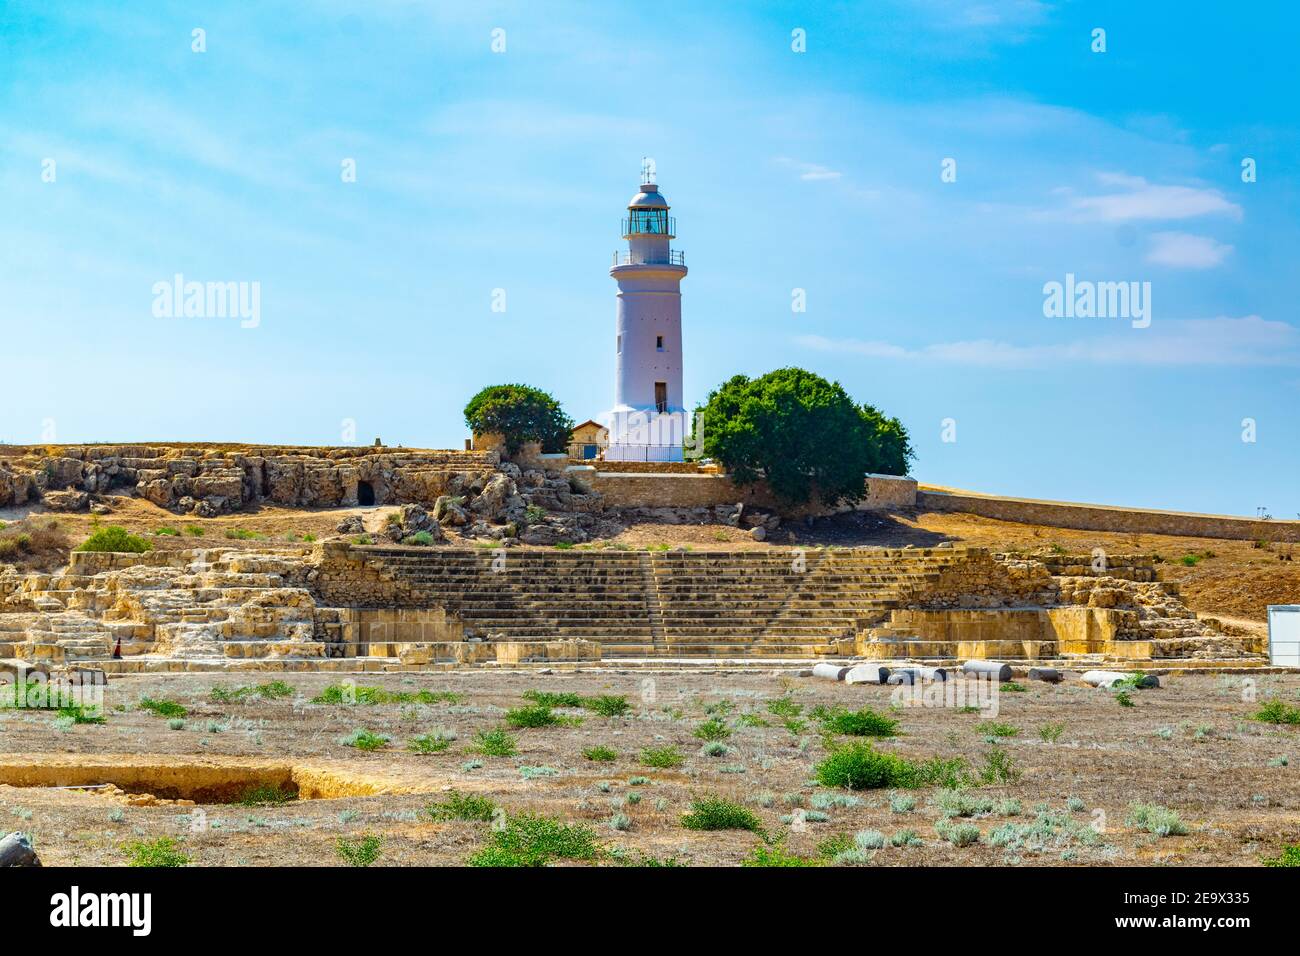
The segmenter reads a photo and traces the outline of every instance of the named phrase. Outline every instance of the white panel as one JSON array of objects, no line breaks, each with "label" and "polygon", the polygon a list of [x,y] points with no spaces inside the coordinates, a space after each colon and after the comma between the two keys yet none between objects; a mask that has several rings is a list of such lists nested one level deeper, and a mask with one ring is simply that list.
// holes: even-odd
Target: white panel
[{"label": "white panel", "polygon": [[1268,611],[1270,660],[1274,666],[1300,667],[1300,604],[1289,606],[1269,606]]}]

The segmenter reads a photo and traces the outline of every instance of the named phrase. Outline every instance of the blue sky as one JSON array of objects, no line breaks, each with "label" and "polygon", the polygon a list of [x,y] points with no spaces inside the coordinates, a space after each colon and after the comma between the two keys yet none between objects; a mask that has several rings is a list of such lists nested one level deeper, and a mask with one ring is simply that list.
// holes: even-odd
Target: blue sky
[{"label": "blue sky", "polygon": [[[899,416],[913,433],[920,480],[1007,494],[1282,517],[1300,513],[1300,321],[1293,279],[1300,254],[1300,122],[1294,64],[1300,18],[1288,5],[930,0],[847,3],[343,3],[5,3],[0,4],[0,365],[0,439],[16,442],[199,439],[338,444],[347,419],[363,441],[458,447],[466,434],[459,409],[482,384],[520,380],[551,390],[578,421],[612,405],[615,286],[606,271],[643,156],[654,157],[691,271],[683,285],[687,402],[731,376],[798,364],[840,381],[855,397]],[[1152,283],[1149,328],[1118,318],[1046,318],[1043,285],[1071,274],[1089,281]],[[154,316],[154,285],[181,273],[187,280],[260,283],[260,321]],[[807,311],[792,312],[792,290],[806,290]],[[943,160],[956,160],[956,182],[941,181]],[[1106,52],[1092,52],[1094,28],[1105,29]],[[206,52],[192,52],[194,28],[205,30]],[[1245,158],[1254,159],[1257,182],[1241,181]],[[1243,419],[1255,421],[1255,442],[1242,442]],[[493,289],[505,289],[506,311],[493,311]],[[504,30],[505,52],[492,52],[493,30]],[[943,442],[944,419],[955,420],[956,441]],[[806,52],[792,50],[793,30],[804,30]]]}]

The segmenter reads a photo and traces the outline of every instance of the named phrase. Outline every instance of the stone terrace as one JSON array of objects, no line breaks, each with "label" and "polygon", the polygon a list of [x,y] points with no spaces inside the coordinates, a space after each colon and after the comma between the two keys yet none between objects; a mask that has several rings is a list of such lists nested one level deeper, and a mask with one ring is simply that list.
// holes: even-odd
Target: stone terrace
[{"label": "stone terrace", "polygon": [[[884,620],[891,611],[936,591],[948,570],[974,561],[991,562],[985,552],[962,549],[863,549],[836,551],[710,552],[655,552],[502,550],[498,551],[361,547],[350,549],[368,567],[410,586],[408,602],[442,607],[459,618],[473,636],[519,640],[577,638],[600,642],[605,656],[775,655],[806,656],[853,652],[857,632]],[[983,600],[999,603],[1013,594],[1001,594]],[[393,601],[390,591],[381,600]]]}]

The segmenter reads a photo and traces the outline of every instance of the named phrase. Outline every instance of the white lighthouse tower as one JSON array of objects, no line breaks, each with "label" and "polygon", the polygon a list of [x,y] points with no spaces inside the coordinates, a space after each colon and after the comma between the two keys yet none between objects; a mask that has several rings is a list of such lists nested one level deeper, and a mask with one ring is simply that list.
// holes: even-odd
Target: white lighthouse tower
[{"label": "white lighthouse tower", "polygon": [[652,162],[643,163],[641,190],[631,199],[621,230],[629,250],[615,253],[609,274],[618,282],[615,406],[605,417],[609,433],[606,461],[682,461],[687,418],[682,391],[683,368],[680,283],[687,273],[683,252],[671,250],[670,241],[675,238],[675,219],[667,214],[670,207],[655,183]]}]

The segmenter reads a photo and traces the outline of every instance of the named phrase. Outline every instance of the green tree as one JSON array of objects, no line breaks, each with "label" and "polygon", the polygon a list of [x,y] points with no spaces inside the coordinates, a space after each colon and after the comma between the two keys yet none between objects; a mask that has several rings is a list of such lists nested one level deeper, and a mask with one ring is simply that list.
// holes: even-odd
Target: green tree
[{"label": "green tree", "polygon": [[906,474],[909,460],[914,457],[905,427],[895,418],[887,418],[871,405],[856,405],[838,382],[833,383],[801,368],[781,368],[754,380],[738,374],[710,393],[703,411],[703,454],[723,462],[737,483],[746,485],[765,479],[777,497],[787,505],[803,504],[815,497],[825,505],[856,502],[863,496],[865,473]]},{"label": "green tree", "polygon": [[552,396],[545,391],[520,384],[488,386],[474,396],[464,409],[465,421],[474,434],[498,433],[503,436],[508,454],[514,454],[527,442],[541,442],[543,452],[560,452],[566,449],[574,423]]}]

